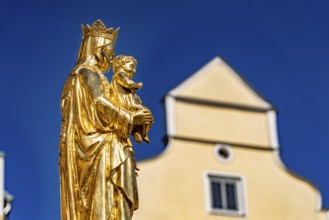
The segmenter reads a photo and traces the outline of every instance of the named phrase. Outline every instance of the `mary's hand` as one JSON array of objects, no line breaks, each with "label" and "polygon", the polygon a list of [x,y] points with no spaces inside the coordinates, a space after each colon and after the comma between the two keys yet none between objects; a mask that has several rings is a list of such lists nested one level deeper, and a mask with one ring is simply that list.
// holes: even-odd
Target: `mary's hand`
[{"label": "mary's hand", "polygon": [[143,109],[145,110],[140,110],[135,113],[133,117],[133,124],[136,125],[141,125],[147,123],[153,123],[153,119],[154,121],[152,114],[149,109]]}]

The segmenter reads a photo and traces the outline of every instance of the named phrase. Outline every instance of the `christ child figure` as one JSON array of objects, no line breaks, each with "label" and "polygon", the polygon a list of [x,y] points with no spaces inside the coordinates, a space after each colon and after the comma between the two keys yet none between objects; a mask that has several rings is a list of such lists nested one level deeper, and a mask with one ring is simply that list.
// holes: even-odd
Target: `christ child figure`
[{"label": "christ child figure", "polygon": [[[140,110],[148,110],[144,105],[143,107],[140,97],[134,92],[137,90],[142,88],[143,83],[133,81],[132,79],[136,72],[136,68],[137,62],[135,58],[131,56],[117,55],[112,61],[113,70],[114,74],[111,81],[112,89],[112,97],[117,105],[124,109],[128,111],[133,112]],[[143,139],[146,143],[150,142],[148,135],[149,130],[152,124],[148,123],[141,125],[135,125],[132,132],[134,139],[137,143],[141,143]]]}]

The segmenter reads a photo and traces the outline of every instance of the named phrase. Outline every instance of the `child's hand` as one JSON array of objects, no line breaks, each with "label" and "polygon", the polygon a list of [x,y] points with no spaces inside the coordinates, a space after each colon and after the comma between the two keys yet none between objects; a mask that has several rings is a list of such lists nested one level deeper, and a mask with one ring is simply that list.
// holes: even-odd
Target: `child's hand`
[{"label": "child's hand", "polygon": [[142,82],[138,82],[136,88],[137,89],[138,89],[142,88],[143,84]]}]

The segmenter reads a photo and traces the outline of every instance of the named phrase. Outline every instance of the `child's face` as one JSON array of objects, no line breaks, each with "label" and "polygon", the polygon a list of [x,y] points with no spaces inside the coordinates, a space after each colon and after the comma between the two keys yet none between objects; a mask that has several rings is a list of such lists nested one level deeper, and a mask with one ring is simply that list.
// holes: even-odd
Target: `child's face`
[{"label": "child's face", "polygon": [[134,61],[130,61],[126,63],[123,66],[128,76],[128,77],[132,78],[135,74],[136,70],[136,63]]}]

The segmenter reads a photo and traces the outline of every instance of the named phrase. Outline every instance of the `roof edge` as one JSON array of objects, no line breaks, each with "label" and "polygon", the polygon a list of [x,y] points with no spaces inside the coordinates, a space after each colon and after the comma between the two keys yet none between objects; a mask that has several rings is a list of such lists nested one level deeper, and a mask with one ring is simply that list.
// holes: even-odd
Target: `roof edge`
[{"label": "roof edge", "polygon": [[257,96],[268,105],[268,108],[272,108],[277,110],[277,109],[271,102],[266,99],[264,95],[263,95],[250,83],[237,71],[233,68],[223,59],[219,56],[217,56],[213,58],[213,59],[203,66],[191,76],[189,77],[175,88],[169,91],[167,95],[170,95],[175,97],[181,95],[179,95],[182,90],[186,87],[191,84],[203,75],[203,74],[216,65],[223,63],[229,68],[230,68],[235,76],[240,82],[244,84]]}]

